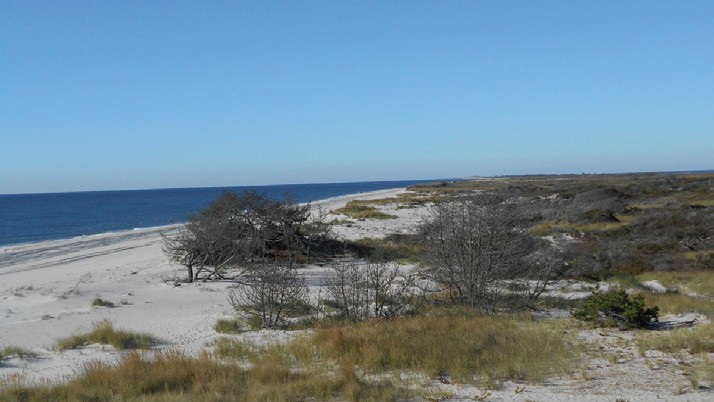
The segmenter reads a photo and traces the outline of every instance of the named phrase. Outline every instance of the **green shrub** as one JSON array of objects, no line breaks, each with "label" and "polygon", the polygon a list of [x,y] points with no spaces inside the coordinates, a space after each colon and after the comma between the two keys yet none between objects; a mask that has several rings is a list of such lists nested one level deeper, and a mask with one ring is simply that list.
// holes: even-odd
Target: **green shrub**
[{"label": "green shrub", "polygon": [[94,307],[107,307],[111,308],[116,307],[115,303],[114,303],[110,301],[104,300],[99,297],[98,297],[93,300],[92,305]]},{"label": "green shrub", "polygon": [[596,291],[591,296],[587,298],[579,308],[574,311],[573,316],[580,320],[594,322],[600,326],[617,326],[629,328],[638,327],[644,327],[653,321],[657,322],[659,309],[657,306],[650,308],[645,308],[644,296],[640,294],[630,298],[626,291],[622,290],[615,290],[604,293]]}]

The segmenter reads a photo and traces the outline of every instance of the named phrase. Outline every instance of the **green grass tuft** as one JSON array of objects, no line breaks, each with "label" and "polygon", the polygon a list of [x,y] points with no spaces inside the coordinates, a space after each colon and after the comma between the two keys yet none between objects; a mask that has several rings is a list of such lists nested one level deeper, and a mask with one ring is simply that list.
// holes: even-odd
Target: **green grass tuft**
[{"label": "green grass tuft", "polygon": [[90,333],[75,335],[59,341],[57,346],[59,350],[75,349],[90,344],[95,343],[111,345],[118,349],[148,349],[159,342],[157,338],[147,334],[137,333],[114,329],[113,324],[108,320],[104,320],[97,323],[93,324],[93,329]]},{"label": "green grass tuft", "polygon": [[233,334],[237,334],[245,332],[244,323],[240,320],[235,319],[229,320],[221,319],[217,321],[214,327],[215,331],[221,333]]},{"label": "green grass tuft", "polygon": [[375,207],[358,203],[354,201],[349,201],[345,207],[334,210],[333,213],[345,215],[353,219],[395,219],[399,217],[381,212]]}]

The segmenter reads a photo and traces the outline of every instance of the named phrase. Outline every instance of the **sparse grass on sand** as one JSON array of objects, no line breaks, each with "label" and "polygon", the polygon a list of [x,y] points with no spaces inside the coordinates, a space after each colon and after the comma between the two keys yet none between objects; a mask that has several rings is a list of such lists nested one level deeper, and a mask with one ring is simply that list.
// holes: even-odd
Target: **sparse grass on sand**
[{"label": "sparse grass on sand", "polygon": [[233,319],[228,320],[224,319],[219,319],[214,327],[215,331],[220,333],[237,334],[245,332],[244,324],[241,320]]},{"label": "sparse grass on sand", "polygon": [[131,352],[123,356],[116,365],[97,362],[87,364],[80,376],[64,384],[52,385],[40,384],[25,386],[18,382],[0,385],[0,400],[44,401],[109,400],[143,401],[264,401],[327,400],[393,400],[410,398],[411,392],[401,388],[388,381],[372,384],[357,376],[353,365],[342,365],[334,372],[292,371],[290,361],[279,355],[267,355],[255,361],[252,368],[244,368],[234,364],[226,364],[205,354],[198,357],[189,357],[177,351],[162,351],[149,357],[137,352]]},{"label": "sparse grass on sand", "polygon": [[705,353],[714,353],[714,323],[710,322],[705,324],[700,324],[693,328],[682,328],[670,331],[660,331],[644,333],[637,338],[637,344],[641,350],[658,350],[669,353],[676,353],[686,348],[690,354]]},{"label": "sparse grass on sand", "polygon": [[690,296],[684,294],[672,293],[659,294],[649,293],[644,293],[646,305],[655,305],[659,307],[660,313],[671,314],[680,314],[694,312],[704,314],[711,317],[714,316],[714,305],[710,297]]},{"label": "sparse grass on sand", "polygon": [[0,350],[0,362],[11,358],[16,357],[20,359],[32,359],[38,356],[33,352],[24,348],[11,346],[12,347],[6,347]]},{"label": "sparse grass on sand", "polygon": [[388,321],[376,320],[362,323],[319,330],[288,345],[288,349],[300,361],[307,362],[315,360],[327,363],[351,362],[367,373],[375,374],[397,370],[421,372],[429,376],[448,376],[456,380],[471,382],[476,378],[490,382],[505,380],[540,382],[548,376],[568,373],[572,368],[574,351],[564,343],[563,334],[544,323],[533,322],[522,318],[478,316],[473,317],[453,316],[424,316],[397,319]]},{"label": "sparse grass on sand", "polygon": [[158,339],[148,334],[136,333],[115,329],[109,320],[103,320],[93,324],[93,330],[88,333],[75,335],[59,341],[57,346],[59,350],[75,349],[90,344],[95,343],[111,345],[118,349],[147,349],[158,343]]},{"label": "sparse grass on sand", "polygon": [[345,207],[334,210],[333,212],[336,213],[348,216],[353,219],[397,219],[398,217],[394,215],[384,213],[372,206],[356,203],[353,201],[349,201]]},{"label": "sparse grass on sand", "polygon": [[701,296],[708,297],[714,297],[714,271],[671,271],[667,272],[659,271],[653,271],[639,274],[636,278],[641,281],[656,280],[669,289],[675,289],[682,293],[693,292]]}]

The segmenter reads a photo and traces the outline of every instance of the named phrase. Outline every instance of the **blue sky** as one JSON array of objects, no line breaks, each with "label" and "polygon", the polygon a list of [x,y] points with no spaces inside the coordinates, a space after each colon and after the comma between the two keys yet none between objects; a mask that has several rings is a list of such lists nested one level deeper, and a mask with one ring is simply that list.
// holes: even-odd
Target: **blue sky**
[{"label": "blue sky", "polygon": [[0,1],[0,193],[408,179],[511,174],[689,170],[714,169],[714,2],[528,1],[297,1],[186,2],[176,1]]}]

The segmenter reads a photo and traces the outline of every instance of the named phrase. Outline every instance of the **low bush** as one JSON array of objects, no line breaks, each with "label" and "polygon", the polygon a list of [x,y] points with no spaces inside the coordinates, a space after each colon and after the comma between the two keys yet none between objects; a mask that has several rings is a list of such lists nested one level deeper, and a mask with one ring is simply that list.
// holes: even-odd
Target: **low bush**
[{"label": "low bush", "polygon": [[599,326],[617,326],[629,328],[638,327],[644,327],[653,321],[657,322],[659,309],[657,306],[650,308],[645,308],[645,300],[643,295],[637,295],[631,298],[625,290],[615,290],[604,293],[596,291],[584,301],[582,305],[573,312],[573,316],[577,319],[594,323]]},{"label": "low bush", "polygon": [[105,300],[104,300],[99,297],[98,297],[93,300],[92,305],[94,307],[107,307],[111,308],[116,307],[115,303]]}]

